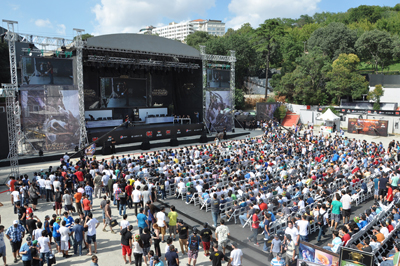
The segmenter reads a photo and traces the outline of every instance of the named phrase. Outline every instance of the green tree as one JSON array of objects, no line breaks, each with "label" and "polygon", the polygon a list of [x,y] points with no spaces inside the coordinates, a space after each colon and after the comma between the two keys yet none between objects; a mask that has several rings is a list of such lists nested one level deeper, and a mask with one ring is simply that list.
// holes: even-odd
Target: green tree
[{"label": "green tree", "polygon": [[245,105],[245,101],[244,94],[243,90],[238,88],[235,88],[235,109],[243,109]]},{"label": "green tree", "polygon": [[313,18],[313,17],[310,16],[306,14],[307,15],[301,15],[299,19],[296,22],[297,26],[302,27],[307,24],[313,24],[315,22]]},{"label": "green tree", "polygon": [[277,108],[275,109],[274,114],[273,114],[276,119],[281,120],[285,118],[287,110],[286,106],[282,104],[283,105],[281,105]]},{"label": "green tree", "polygon": [[379,65],[383,71],[385,65],[389,64],[393,58],[393,42],[392,38],[389,33],[375,29],[376,30],[369,31],[360,36],[355,45],[355,47],[359,56],[362,60],[371,60],[373,63],[375,71],[377,71]]},{"label": "green tree", "polygon": [[393,12],[395,13],[391,13],[388,17],[382,18],[376,22],[376,28],[383,31],[386,31],[392,34],[400,34],[400,13],[398,12]]},{"label": "green tree", "polygon": [[360,61],[357,55],[353,54],[342,54],[333,62],[331,71],[328,72],[327,76],[329,80],[326,84],[327,91],[332,97],[336,98],[336,103],[340,104],[340,99],[345,96],[350,96],[354,98],[358,98],[368,91],[368,83],[364,77],[360,75],[356,72],[358,65]]},{"label": "green tree", "polygon": [[188,45],[193,47],[199,50],[200,49],[199,46],[204,44],[211,39],[217,38],[216,37],[206,32],[201,31],[197,31],[193,33],[188,35],[185,40]]},{"label": "green tree", "polygon": [[344,53],[348,54],[350,53],[354,53],[354,45],[357,39],[355,31],[347,28],[343,23],[338,23],[334,22],[324,27],[316,29],[311,35],[308,41],[308,45],[309,49],[319,48],[326,55],[333,60],[337,58],[339,54]]},{"label": "green tree", "polygon": [[362,20],[366,18],[367,19],[372,23],[374,23],[381,18],[381,13],[384,9],[378,6],[373,6],[361,5],[355,8],[352,8],[348,10],[350,23],[351,22],[357,22]]},{"label": "green tree", "polygon": [[[273,48],[277,45],[279,40],[285,34],[283,26],[279,22],[278,20],[274,19],[269,19],[264,22],[256,31],[255,46],[258,52],[262,53],[265,59],[265,66],[266,80],[268,80],[268,76],[270,65],[271,55]],[[268,82],[266,82],[265,93],[265,98],[269,97],[268,96]]]},{"label": "green tree", "polygon": [[286,96],[286,98],[289,102],[293,102],[299,104],[309,104],[313,105],[320,104],[327,104],[330,100],[326,91],[325,84],[328,80],[327,75],[331,67],[331,60],[319,50],[313,50],[306,54],[296,60],[297,67],[294,71],[283,75],[280,81],[273,90],[277,92],[278,96]]},{"label": "green tree", "polygon": [[374,89],[374,90],[368,92],[367,99],[370,100],[374,101],[374,107],[373,105],[374,110],[380,110],[380,99],[382,95],[383,97],[384,92],[381,84],[377,84]]},{"label": "green tree", "polygon": [[[88,39],[89,38],[93,37],[95,36],[88,33],[84,33],[86,34],[82,34],[82,40],[84,41]],[[74,41],[76,39],[76,35],[73,39]]]}]

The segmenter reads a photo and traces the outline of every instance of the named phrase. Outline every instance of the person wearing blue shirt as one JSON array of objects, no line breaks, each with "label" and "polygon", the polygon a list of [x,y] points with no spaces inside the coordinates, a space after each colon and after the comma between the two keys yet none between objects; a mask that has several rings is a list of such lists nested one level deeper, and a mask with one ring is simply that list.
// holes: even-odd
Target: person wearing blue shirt
[{"label": "person wearing blue shirt", "polygon": [[310,194],[307,200],[307,204],[309,205],[315,202],[314,201],[314,200],[311,196]]},{"label": "person wearing blue shirt", "polygon": [[164,266],[163,261],[162,263],[162,259],[161,261],[158,256],[154,256],[153,258],[154,264],[152,265],[157,266]]},{"label": "person wearing blue shirt", "polygon": [[79,246],[79,255],[82,256],[82,244],[84,233],[84,227],[79,223],[80,221],[78,217],[76,220],[75,218],[75,224],[71,229],[72,232],[74,232],[74,241],[73,246],[74,250],[74,254],[77,255],[78,248]]},{"label": "person wearing blue shirt", "polygon": [[57,251],[60,253],[61,251],[61,235],[59,231],[60,230],[60,226],[61,218],[59,217],[57,217],[56,220],[53,225],[53,233],[52,233],[54,240],[56,244]]},{"label": "person wearing blue shirt", "polygon": [[379,181],[379,176],[376,176],[373,181],[374,183],[374,198],[377,200],[379,197],[379,185],[378,187]]},{"label": "person wearing blue shirt", "polygon": [[68,212],[64,212],[64,216],[63,220],[66,221],[66,227],[70,229],[74,221],[72,217],[68,215]]},{"label": "person wearing blue shirt", "polygon": [[143,231],[143,229],[148,227],[147,218],[147,217],[144,213],[144,208],[140,208],[139,212],[141,212],[137,215],[137,219],[139,230],[139,235],[141,235]]},{"label": "person wearing blue shirt", "polygon": [[249,179],[251,177],[250,173],[247,173],[244,177],[247,179]]},{"label": "person wearing blue shirt", "polygon": [[[22,255],[22,261],[28,263],[29,260],[29,263],[32,259],[30,247],[32,243],[31,237],[27,237],[26,240],[27,242],[22,245],[18,253]],[[25,266],[25,263],[24,264]]]},{"label": "person wearing blue shirt", "polygon": [[276,256],[276,258],[273,258],[270,263],[271,266],[282,266],[286,265],[285,261],[282,257],[282,254],[280,253],[279,252]]},{"label": "person wearing blue shirt", "polygon": [[329,251],[336,253],[339,247],[342,242],[341,238],[339,236],[339,232],[335,230],[334,232],[333,230],[333,239],[331,244],[328,243],[328,246],[324,246],[323,248]]}]

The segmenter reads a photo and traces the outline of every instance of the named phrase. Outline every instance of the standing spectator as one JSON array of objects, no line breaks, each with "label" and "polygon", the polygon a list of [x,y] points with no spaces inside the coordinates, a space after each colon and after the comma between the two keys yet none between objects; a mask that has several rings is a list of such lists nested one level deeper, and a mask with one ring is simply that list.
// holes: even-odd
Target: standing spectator
[{"label": "standing spectator", "polygon": [[[108,225],[112,234],[116,234],[116,232],[112,229],[111,224],[112,217],[111,210],[110,200],[107,200],[106,203],[105,210],[105,214],[106,220],[103,229],[104,232],[107,232],[105,228]],[[91,214],[90,212],[89,214]]]},{"label": "standing spectator", "polygon": [[166,260],[168,264],[166,265],[171,266],[179,266],[179,257],[175,249],[174,245],[170,245],[169,252],[165,254],[165,260]]},{"label": "standing spectator", "polygon": [[[32,236],[35,229],[37,229],[37,223],[42,221],[35,215],[32,213],[30,213],[28,219],[26,221],[27,229],[28,233]],[[35,218],[37,219],[34,219]]]},{"label": "standing spectator", "polygon": [[267,252],[268,250],[267,245],[267,241],[270,237],[270,232],[271,215],[270,213],[265,213],[264,211],[264,218],[265,216],[264,223],[264,242],[263,251]]},{"label": "standing spectator", "polygon": [[64,219],[61,223],[62,226],[61,227],[59,230],[61,235],[61,250],[63,254],[63,257],[67,258],[69,257],[68,253],[69,247],[69,239],[70,232],[69,228],[66,227],[66,222]]},{"label": "standing spectator", "polygon": [[80,221],[78,217],[76,220],[75,218],[75,223],[71,230],[74,234],[74,242],[73,244],[74,254],[77,255],[78,249],[79,247],[79,256],[82,256],[82,242],[84,238],[84,228],[80,223]]},{"label": "standing spectator", "polygon": [[321,237],[324,236],[325,236],[325,228],[328,223],[328,214],[324,205],[321,205],[318,211],[317,221],[319,229],[318,238],[317,237],[317,242],[320,242]]},{"label": "standing spectator", "polygon": [[[210,245],[212,238],[212,233],[211,229],[208,228],[208,223],[206,223],[204,224],[204,228],[200,233],[200,235],[202,242],[204,253],[205,256],[209,256],[210,254]],[[218,251],[218,247],[217,245],[217,249]]]},{"label": "standing spectator", "polygon": [[387,173],[384,173],[379,179],[378,183],[379,191],[380,200],[382,201],[384,197],[385,197],[387,193],[386,189],[386,185],[389,181],[387,177]]},{"label": "standing spectator", "polygon": [[41,265],[44,265],[44,261],[46,261],[48,266],[50,266],[50,260],[49,262],[51,252],[52,250],[51,245],[49,240],[46,236],[46,232],[44,230],[42,233],[42,236],[37,240],[40,247],[40,253]]},{"label": "standing spectator", "polygon": [[122,192],[118,195],[120,200],[119,207],[119,215],[122,216],[126,214],[127,197],[127,195],[125,191],[125,188],[122,188],[121,191]]},{"label": "standing spectator", "polygon": [[259,226],[260,221],[259,220],[258,215],[260,211],[259,209],[256,209],[255,212],[252,217],[252,229],[253,233],[252,236],[251,236],[247,238],[251,243],[252,239],[254,241],[254,245],[259,246],[259,242],[258,244],[257,238]]},{"label": "standing spectator", "polygon": [[[30,266],[31,264],[32,257],[31,254],[31,248],[32,241],[31,237],[28,236],[26,239],[26,243],[23,244],[20,249],[19,252],[22,256],[21,260],[22,260],[24,266]],[[4,256],[5,256],[5,254],[1,254]]]},{"label": "standing spectator", "polygon": [[142,196],[140,190],[140,186],[137,186],[133,192],[132,193],[132,201],[135,206],[135,216],[139,215],[138,214],[138,205],[140,205],[142,198]]},{"label": "standing spectator", "polygon": [[189,248],[188,257],[188,264],[189,266],[191,265],[191,261],[193,258],[193,266],[197,265],[196,264],[197,259],[199,250],[200,237],[196,234],[198,233],[196,228],[194,228],[193,231],[193,235],[190,236],[187,243]]},{"label": "standing spectator", "polygon": [[125,228],[129,226],[130,224],[128,220],[127,222],[127,217],[129,217],[125,214],[123,217],[123,219],[120,223],[120,231]]},{"label": "standing spectator", "polygon": [[93,189],[90,185],[89,182],[86,182],[86,186],[84,187],[85,193],[87,197],[90,201],[91,204],[93,204],[93,194],[94,190]]},{"label": "standing spectator", "polygon": [[213,245],[213,251],[210,256],[210,261],[212,261],[212,266],[222,266],[222,262],[224,259],[224,254],[218,250],[218,245],[219,244],[215,243]]},{"label": "standing spectator", "polygon": [[53,202],[53,193],[52,195],[53,190],[53,186],[52,182],[48,176],[45,181],[46,197],[46,201],[49,202],[49,201]]},{"label": "standing spectator", "polygon": [[225,255],[226,244],[227,246],[228,236],[230,235],[229,228],[223,224],[225,224],[225,221],[222,219],[220,222],[220,226],[217,227],[215,231],[215,236],[219,246],[223,248],[223,252]]},{"label": "standing spectator", "polygon": [[162,241],[163,243],[165,242],[164,238],[166,233],[166,229],[167,225],[165,220],[166,216],[165,213],[165,207],[161,207],[160,211],[156,214],[156,216],[157,224],[161,233],[162,237]]},{"label": "standing spectator", "polygon": [[285,265],[285,261],[282,257],[282,255],[283,254],[279,253],[275,255],[277,256],[271,260],[270,265],[273,266],[283,266]]},{"label": "standing spectator", "polygon": [[131,254],[132,252],[132,234],[131,232],[134,226],[130,225],[129,226],[121,230],[120,234],[121,236],[122,255],[124,260],[125,264],[127,264],[126,256],[128,256],[129,263],[132,264]]},{"label": "standing spectator", "polygon": [[286,266],[289,266],[294,260],[295,262],[296,251],[296,247],[294,242],[290,234],[285,234],[285,240],[284,238],[285,243],[285,245],[284,243],[286,254],[285,252],[286,257],[285,255]]},{"label": "standing spectator", "polygon": [[308,242],[308,229],[309,223],[307,219],[307,216],[303,214],[302,216],[302,220],[300,220],[296,222],[298,229],[301,241],[305,241]]},{"label": "standing spectator", "polygon": [[342,209],[342,204],[340,201],[340,195],[337,193],[336,192],[334,199],[331,204],[331,215],[332,219],[331,224],[331,228],[334,230],[336,230],[337,226],[340,221],[340,216]]},{"label": "standing spectator", "polygon": [[170,211],[168,214],[169,222],[169,234],[171,238],[173,232],[174,237],[173,240],[176,240],[176,226],[178,214],[177,213],[175,210],[175,206],[171,204]]},{"label": "standing spectator", "polygon": [[276,257],[278,253],[283,253],[282,241],[280,240],[278,235],[275,235],[273,240],[271,242],[271,251],[273,255],[273,257]]},{"label": "standing spectator", "polygon": [[0,225],[0,254],[2,254],[4,265],[7,265],[6,260],[6,247],[4,239],[4,228],[6,228],[2,225]]},{"label": "standing spectator", "polygon": [[234,242],[230,244],[233,250],[232,250],[230,254],[230,264],[233,266],[241,266],[242,264],[242,260],[243,254],[242,250],[238,248],[238,244],[236,242]]},{"label": "standing spectator", "polygon": [[88,198],[88,196],[87,195],[83,195],[83,200],[82,202],[84,214],[85,218],[90,212],[92,207],[91,202]]},{"label": "standing spectator", "polygon": [[136,266],[141,266],[142,262],[143,252],[143,246],[144,248],[143,242],[140,237],[141,236],[137,234],[134,238],[135,240],[132,245],[133,248],[132,249],[134,255],[135,263]]},{"label": "standing spectator", "polygon": [[292,241],[294,242],[296,246],[298,246],[300,238],[299,232],[297,228],[293,226],[293,222],[291,221],[288,222],[288,226],[285,230],[285,234],[290,234],[291,236]]},{"label": "standing spectator", "polygon": [[61,237],[60,230],[59,232],[61,219],[60,217],[57,217],[55,222],[54,222],[52,226],[53,230],[53,237],[56,244],[56,249],[59,254],[61,254]]},{"label": "standing spectator", "polygon": [[146,265],[147,265],[147,258],[150,251],[151,245],[152,244],[150,232],[149,228],[144,228],[143,232],[144,233],[140,235],[140,237],[143,242],[143,258]]},{"label": "standing spectator", "polygon": [[73,208],[72,205],[72,196],[70,195],[70,191],[68,190],[66,190],[64,195],[63,196],[63,201],[65,206],[65,210],[71,214],[72,215]]},{"label": "standing spectator", "polygon": [[62,193],[61,193],[59,188],[57,186],[55,193],[55,209],[56,215],[61,215],[62,203]]},{"label": "standing spectator", "polygon": [[12,191],[10,195],[11,195],[11,204],[14,205],[14,214],[17,214],[17,207],[18,203],[21,207],[21,201],[20,194],[19,190],[16,190]]},{"label": "standing spectator", "polygon": [[106,224],[106,220],[105,207],[107,204],[107,199],[106,201],[107,197],[105,196],[103,196],[103,198],[101,202],[100,203],[100,207],[102,210],[102,215],[104,227],[103,226],[103,231],[105,230]]},{"label": "standing spectator", "polygon": [[213,199],[211,201],[211,212],[214,225],[215,228],[217,228],[218,216],[219,216],[220,202],[218,198],[216,193],[213,194]]},{"label": "standing spectator", "polygon": [[40,258],[39,249],[37,245],[38,245],[38,240],[33,240],[35,241],[32,241],[31,251],[32,261],[32,266],[40,266],[41,261]]},{"label": "standing spectator", "polygon": [[349,190],[343,190],[342,193],[342,197],[340,201],[342,203],[343,215],[343,224],[346,224],[346,219],[347,217],[347,222],[348,224],[350,220],[351,210],[351,205],[352,201]]},{"label": "standing spectator", "polygon": [[38,188],[37,187],[36,183],[33,183],[29,189],[29,197],[31,198],[32,202],[32,206],[34,211],[38,210],[37,209],[36,207],[37,207],[38,198],[40,197],[40,193]]},{"label": "standing spectator", "polygon": [[139,211],[140,212],[137,216],[137,220],[139,229],[139,234],[140,236],[143,232],[143,229],[148,228],[149,228],[148,224],[148,220],[146,215],[144,214],[145,212],[144,208],[140,208]]},{"label": "standing spectator", "polygon": [[129,181],[129,179],[126,188],[125,186],[125,190],[127,197],[127,204],[130,209],[132,208],[132,196],[133,188]]},{"label": "standing spectator", "polygon": [[85,223],[84,227],[87,228],[88,228],[87,237],[87,242],[89,246],[89,250],[88,255],[92,255],[92,246],[91,244],[93,241],[94,245],[94,253],[97,253],[96,231],[96,229],[99,225],[99,224],[98,220],[92,217],[92,213],[88,213],[90,214],[85,218]]},{"label": "standing spectator", "polygon": [[187,254],[188,252],[188,247],[187,243],[188,235],[188,229],[187,225],[185,225],[182,219],[178,219],[177,222],[178,224],[177,231],[179,239],[180,248],[181,248],[182,255],[185,255],[185,249]]},{"label": "standing spectator", "polygon": [[97,198],[101,198],[101,192],[103,184],[102,181],[102,175],[100,173],[96,172],[94,180],[94,197]]}]

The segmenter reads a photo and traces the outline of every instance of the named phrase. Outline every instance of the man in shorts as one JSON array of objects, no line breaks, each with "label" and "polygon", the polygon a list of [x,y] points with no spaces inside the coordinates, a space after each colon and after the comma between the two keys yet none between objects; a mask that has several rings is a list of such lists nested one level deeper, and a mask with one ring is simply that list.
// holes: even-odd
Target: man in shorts
[{"label": "man in shorts", "polygon": [[204,252],[205,257],[210,255],[209,249],[210,251],[210,245],[212,238],[212,233],[211,229],[208,228],[208,223],[205,223],[204,226],[204,228],[199,234],[201,238]]},{"label": "man in shorts", "polygon": [[106,226],[105,222],[106,218],[105,211],[105,207],[107,204],[107,199],[106,201],[107,197],[105,196],[103,196],[103,198],[101,202],[100,203],[100,207],[102,210],[103,225],[104,224],[103,230],[105,230],[105,226]]},{"label": "man in shorts", "polygon": [[18,260],[17,261],[17,256],[20,257],[19,251],[21,247],[21,243],[23,238],[25,235],[25,229],[18,222],[18,220],[13,220],[13,225],[8,228],[6,232],[6,236],[10,241],[10,243],[12,248],[12,252],[14,257],[14,262],[15,264]]},{"label": "man in shorts", "polygon": [[222,219],[221,218],[220,224],[221,225],[217,227],[215,231],[215,236],[219,246],[223,248],[223,252],[225,255],[225,251],[228,240],[228,236],[230,235],[229,228],[223,224],[226,222]]},{"label": "man in shorts", "polygon": [[105,207],[105,214],[106,218],[105,223],[103,229],[104,232],[107,232],[105,228],[108,225],[112,234],[116,234],[116,233],[112,228],[111,224],[112,216],[111,211],[110,200],[107,200],[107,203]]},{"label": "man in shorts", "polygon": [[88,255],[91,256],[92,254],[92,246],[91,244],[93,241],[94,245],[94,253],[97,253],[96,231],[96,229],[99,225],[100,224],[97,219],[92,217],[92,213],[88,213],[90,214],[87,216],[86,216],[84,228],[88,228],[87,237],[87,242],[89,246],[89,250]]},{"label": "man in shorts", "polygon": [[190,236],[187,242],[188,248],[189,246],[188,259],[188,265],[191,265],[192,258],[193,260],[193,266],[195,266],[197,260],[199,249],[200,238],[201,237],[197,236],[197,230],[195,227],[193,230],[193,235]]},{"label": "man in shorts", "polygon": [[177,213],[175,210],[175,206],[173,205],[171,205],[170,210],[172,210],[168,213],[169,223],[169,234],[171,239],[173,233],[174,237],[173,240],[177,239],[176,238],[176,226],[178,214]]},{"label": "man in shorts", "polygon": [[55,193],[55,209],[56,215],[61,215],[62,203],[62,194],[57,186]]},{"label": "man in shorts", "polygon": [[69,190],[66,190],[66,194],[63,195],[63,199],[65,207],[65,210],[71,214],[72,216],[73,208],[72,202],[73,198],[70,194]]},{"label": "man in shorts", "polygon": [[130,225],[129,226],[121,230],[120,235],[121,233],[121,238],[122,254],[125,264],[127,264],[126,256],[128,256],[129,263],[132,264],[131,253],[132,255],[132,234],[131,232],[134,226]]},{"label": "man in shorts", "polygon": [[4,239],[4,228],[6,228],[2,225],[0,225],[0,254],[2,254],[2,258],[3,258],[4,265],[7,265],[6,260],[6,247]]},{"label": "man in shorts", "polygon": [[161,210],[156,214],[157,224],[160,230],[160,232],[162,236],[162,242],[165,243],[164,236],[165,238],[167,223],[166,225],[165,216],[165,208],[163,207],[161,207]]}]

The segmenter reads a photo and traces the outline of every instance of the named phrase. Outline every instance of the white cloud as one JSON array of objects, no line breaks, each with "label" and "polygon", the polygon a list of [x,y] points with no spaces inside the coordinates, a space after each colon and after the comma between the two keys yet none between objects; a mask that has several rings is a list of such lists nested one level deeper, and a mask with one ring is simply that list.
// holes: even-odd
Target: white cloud
[{"label": "white cloud", "polygon": [[20,7],[20,5],[14,4],[9,4],[11,3],[7,4],[11,7],[11,9],[15,11],[19,9]]},{"label": "white cloud", "polygon": [[43,20],[45,19],[38,19],[35,21],[35,25],[39,27],[44,27],[51,28],[53,27],[52,24],[49,19]]},{"label": "white cloud", "polygon": [[66,35],[66,26],[63,24],[58,24],[57,26],[56,33],[60,35]]},{"label": "white cloud", "polygon": [[92,13],[94,11],[96,18],[94,35],[112,33],[138,33],[141,28],[151,25],[156,26],[164,19],[177,22],[190,19],[191,15],[196,14],[200,16],[205,16],[207,10],[215,5],[215,0],[171,0],[167,1],[151,0],[101,0],[101,3],[96,5],[92,8]]},{"label": "white cloud", "polygon": [[301,15],[306,14],[313,15],[318,9],[317,4],[322,0],[282,0],[278,1],[274,0],[232,0],[228,6],[229,11],[235,15],[233,18],[226,23],[227,28],[239,29],[244,23],[250,23],[254,29],[257,27],[267,19],[276,18],[297,18]]}]

